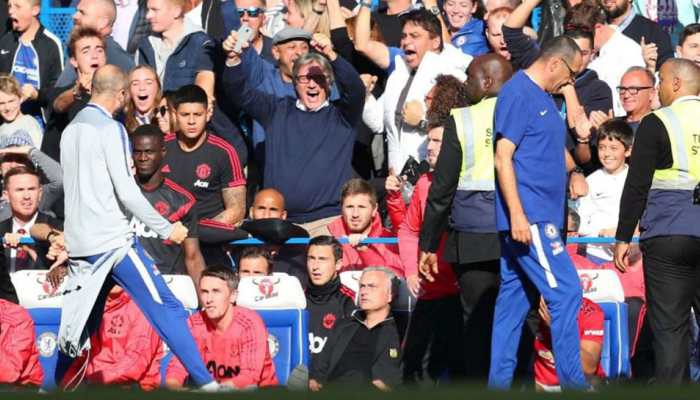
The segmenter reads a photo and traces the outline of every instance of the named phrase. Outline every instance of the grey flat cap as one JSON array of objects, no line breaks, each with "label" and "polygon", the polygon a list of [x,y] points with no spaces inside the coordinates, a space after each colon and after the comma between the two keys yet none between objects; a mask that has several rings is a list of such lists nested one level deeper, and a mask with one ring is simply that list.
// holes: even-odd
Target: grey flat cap
[{"label": "grey flat cap", "polygon": [[5,148],[15,146],[34,146],[33,140],[27,131],[22,129],[19,129],[12,134],[8,136],[3,137],[0,141],[0,148]]},{"label": "grey flat cap", "polygon": [[303,30],[298,28],[286,27],[280,31],[274,36],[273,41],[273,45],[275,45],[289,41],[294,40],[302,40],[311,41],[311,34]]}]

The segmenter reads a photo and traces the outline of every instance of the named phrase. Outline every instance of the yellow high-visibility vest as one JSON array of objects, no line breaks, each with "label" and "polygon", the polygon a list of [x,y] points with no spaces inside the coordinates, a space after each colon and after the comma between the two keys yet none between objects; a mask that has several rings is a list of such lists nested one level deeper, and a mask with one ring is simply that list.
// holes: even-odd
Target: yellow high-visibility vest
[{"label": "yellow high-visibility vest", "polygon": [[667,107],[661,108],[654,113],[662,122],[667,131],[670,142],[673,160],[673,165],[669,168],[655,171],[651,188],[655,189],[676,190],[693,190],[700,180],[700,124],[697,123],[700,116],[700,98],[693,96],[675,102]]},{"label": "yellow high-visibility vest", "polygon": [[451,110],[451,114],[455,122],[457,134],[462,150],[462,162],[458,186],[458,190],[469,191],[495,191],[494,152],[494,142],[493,121],[496,102],[496,97],[491,97],[483,100],[473,106]]}]

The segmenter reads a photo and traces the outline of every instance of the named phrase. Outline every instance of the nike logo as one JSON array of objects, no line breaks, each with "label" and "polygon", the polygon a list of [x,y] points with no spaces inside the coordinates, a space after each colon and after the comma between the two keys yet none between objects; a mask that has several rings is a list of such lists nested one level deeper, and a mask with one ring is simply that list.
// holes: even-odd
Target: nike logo
[{"label": "nike logo", "polygon": [[10,53],[10,51],[8,50],[3,49],[1,50],[0,51],[0,55],[5,55]]},{"label": "nike logo", "polygon": [[539,112],[540,116],[544,116],[547,112],[546,108],[545,110]]}]

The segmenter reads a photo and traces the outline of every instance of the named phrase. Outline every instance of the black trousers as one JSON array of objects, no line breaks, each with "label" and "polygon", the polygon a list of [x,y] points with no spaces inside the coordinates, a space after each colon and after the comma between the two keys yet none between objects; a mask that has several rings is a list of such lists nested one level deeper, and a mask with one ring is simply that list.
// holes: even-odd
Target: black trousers
[{"label": "black trousers", "polygon": [[500,264],[498,259],[481,262],[455,265],[454,269],[460,288],[460,298],[462,306],[462,318],[464,325],[465,358],[466,362],[465,373],[465,378],[484,381],[488,378],[490,362],[492,327],[496,300],[500,283]]},{"label": "black trousers", "polygon": [[658,383],[669,384],[679,384],[689,380],[689,319],[691,307],[700,289],[700,238],[685,236],[666,236],[648,239],[641,242],[641,247],[643,254],[644,272],[649,322],[653,336],[653,345],[655,357],[655,375]]},{"label": "black trousers", "polygon": [[403,367],[404,383],[431,386],[446,375],[452,380],[461,379],[464,375],[464,355],[462,331],[462,314],[459,296],[449,296],[440,299],[428,300],[419,299],[413,312],[406,335],[404,347]]}]

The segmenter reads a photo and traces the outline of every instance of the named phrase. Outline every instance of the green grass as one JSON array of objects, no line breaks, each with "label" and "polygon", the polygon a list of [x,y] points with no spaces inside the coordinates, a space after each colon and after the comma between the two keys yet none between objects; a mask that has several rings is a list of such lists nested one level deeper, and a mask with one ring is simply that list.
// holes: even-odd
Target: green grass
[{"label": "green grass", "polygon": [[352,399],[371,400],[438,400],[471,399],[520,400],[562,398],[569,399],[627,399],[631,400],[660,399],[682,399],[695,400],[700,399],[700,386],[696,385],[677,388],[654,386],[617,385],[605,387],[597,393],[543,394],[528,390],[503,392],[492,392],[476,386],[455,386],[426,389],[417,389],[404,388],[388,393],[383,393],[358,387],[346,388],[337,387],[318,393],[297,392],[279,388],[254,392],[232,393],[210,395],[196,393],[159,391],[146,393],[135,390],[126,390],[115,388],[106,388],[82,387],[74,393],[54,393],[47,395],[39,395],[35,392],[25,391],[0,391],[0,399],[28,399],[35,398],[48,399],[111,400],[144,399],[168,399],[229,398],[259,400],[283,400],[319,399],[348,400]]}]

